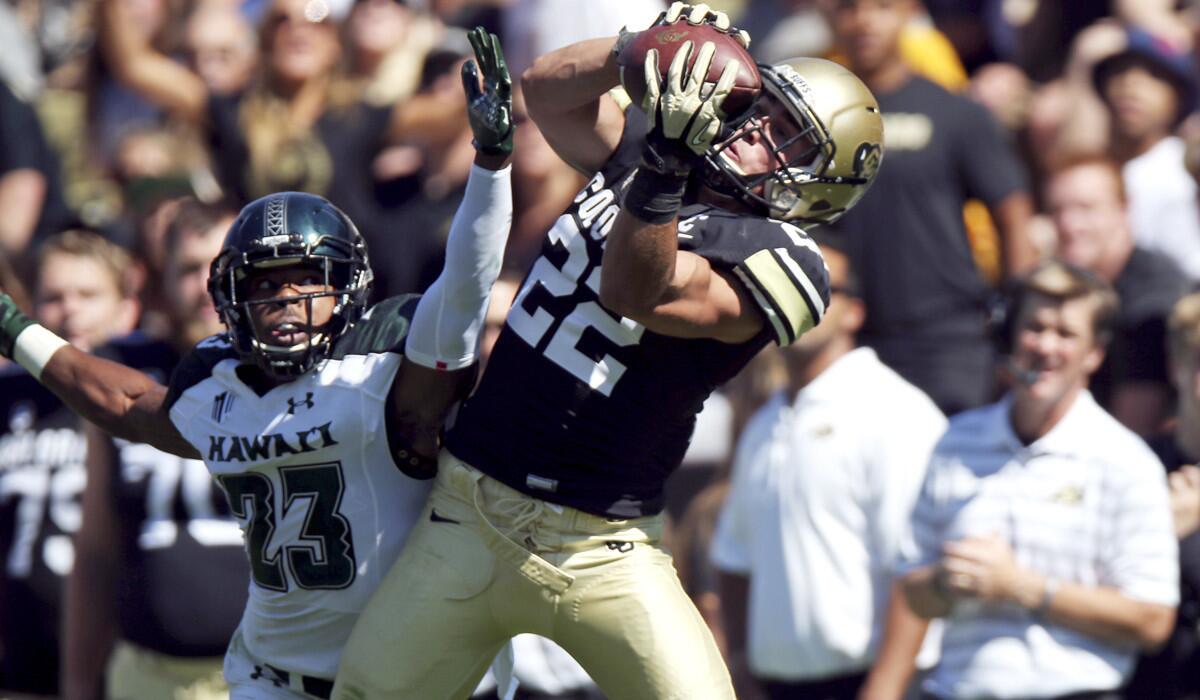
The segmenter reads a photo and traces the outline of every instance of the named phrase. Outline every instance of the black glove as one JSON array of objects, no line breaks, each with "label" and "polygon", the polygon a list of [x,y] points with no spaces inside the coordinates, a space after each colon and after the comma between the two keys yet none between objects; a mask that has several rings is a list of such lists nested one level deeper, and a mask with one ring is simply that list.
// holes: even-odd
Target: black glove
[{"label": "black glove", "polygon": [[[488,33],[481,27],[476,27],[467,35],[476,55],[476,61],[467,60],[462,69],[462,79],[467,98],[468,118],[474,137],[474,144],[477,150],[488,155],[511,155],[513,150],[512,87],[511,80],[497,36]],[[481,68],[483,76],[481,91],[479,73]]]}]

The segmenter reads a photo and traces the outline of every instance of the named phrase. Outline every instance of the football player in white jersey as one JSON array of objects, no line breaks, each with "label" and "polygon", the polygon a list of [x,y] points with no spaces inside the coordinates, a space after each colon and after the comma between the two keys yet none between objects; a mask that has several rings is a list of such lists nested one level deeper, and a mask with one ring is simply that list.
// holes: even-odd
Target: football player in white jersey
[{"label": "football player in white jersey", "polygon": [[176,369],[168,388],[138,371],[83,353],[21,314],[8,296],[0,294],[0,353],[17,361],[80,414],[117,437],[154,446],[179,456],[203,459],[224,490],[244,532],[252,580],[246,609],[226,656],[225,671],[233,699],[328,697],[343,645],[361,608],[396,558],[428,491],[444,417],[473,384],[477,342],[492,285],[499,271],[512,213],[509,161],[512,149],[511,83],[497,39],[478,28],[470,34],[477,61],[464,65],[463,78],[477,154],[464,199],[453,222],[443,273],[424,296],[395,297],[365,309],[372,275],[362,237],[345,214],[318,196],[296,193],[271,194],[248,205],[235,221],[213,266],[209,288],[228,332],[200,342]]}]

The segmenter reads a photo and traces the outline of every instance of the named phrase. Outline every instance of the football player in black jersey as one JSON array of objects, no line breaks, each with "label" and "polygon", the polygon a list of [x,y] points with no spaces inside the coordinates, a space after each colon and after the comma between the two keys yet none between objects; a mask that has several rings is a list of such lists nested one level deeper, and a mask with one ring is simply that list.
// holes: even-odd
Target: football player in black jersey
[{"label": "football player in black jersey", "polygon": [[[73,537],[78,532],[80,500],[86,477],[84,465],[85,441],[83,421],[24,369],[10,363],[0,367],[0,556],[0,697],[58,697],[64,582],[74,563]],[[72,230],[52,236],[39,246],[36,257],[33,313],[39,322],[90,351],[115,336],[126,335],[137,322],[137,306],[123,277],[130,264],[127,253],[95,232]]]},{"label": "football player in black jersey", "polygon": [[[67,585],[64,628],[62,697],[72,700],[107,697],[114,700],[194,694],[229,694],[221,675],[223,653],[239,622],[246,597],[247,567],[240,530],[224,498],[201,461],[180,458],[143,444],[115,440],[90,425],[84,430],[88,441],[81,524],[75,539],[76,561]],[[237,212],[192,200],[180,203],[167,227],[162,295],[166,302],[171,336],[160,339],[138,331],[97,349],[97,354],[165,381],[184,354],[200,341],[222,329],[206,288],[208,270]]]},{"label": "football player in black jersey", "polygon": [[166,386],[139,371],[82,352],[21,313],[7,296],[0,293],[0,355],[12,358],[81,415],[120,439],[149,445],[179,457],[203,460],[228,496],[230,509],[242,525],[251,581],[248,600],[225,656],[224,673],[234,700],[329,697],[343,645],[361,608],[396,558],[428,492],[443,419],[474,382],[474,364],[491,286],[498,274],[511,218],[510,163],[512,150],[511,84],[497,39],[478,28],[469,35],[477,58],[462,67],[468,114],[477,152],[467,189],[450,231],[443,272],[423,296],[394,297],[365,308],[372,276],[364,240],[348,217],[322,197],[294,192],[272,194],[248,204],[233,223],[210,270],[209,291],[228,332],[202,340],[183,358]]},{"label": "football player in black jersey", "polygon": [[[435,489],[403,555],[360,618],[344,655],[333,697],[441,700],[464,696],[504,640],[526,631],[552,638],[579,661],[610,698],[733,698],[733,690],[713,638],[677,581],[669,555],[661,546],[664,479],[681,462],[703,400],[771,341],[786,345],[819,321],[828,300],[827,274],[816,244],[794,223],[831,222],[856,202],[873,179],[881,157],[882,123],[873,96],[853,74],[825,60],[799,59],[761,68],[765,90],[748,117],[725,125],[720,103],[725,84],[703,87],[677,63],[644,104],[624,108],[608,94],[620,81],[615,55],[633,35],[577,43],[540,58],[522,79],[529,112],[558,154],[592,179],[553,226],[515,301],[478,390],[464,403],[441,456]],[[658,22],[708,23],[733,34],[726,16],[707,7],[674,4]],[[695,75],[706,75],[708,49],[697,46]]]}]

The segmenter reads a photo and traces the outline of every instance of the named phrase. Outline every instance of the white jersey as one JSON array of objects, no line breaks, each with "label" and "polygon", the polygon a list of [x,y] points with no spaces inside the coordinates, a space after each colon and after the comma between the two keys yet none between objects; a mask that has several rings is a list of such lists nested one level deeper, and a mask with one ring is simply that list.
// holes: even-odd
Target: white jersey
[{"label": "white jersey", "polygon": [[[1051,578],[1089,588],[1106,587],[1135,600],[1174,608],[1179,600],[1178,544],[1173,531],[1165,469],[1149,447],[1099,406],[1088,391],[1083,391],[1050,431],[1026,446],[1012,429],[1012,395],[996,403],[956,415],[934,451],[900,551],[897,569],[901,575],[940,560],[946,542],[988,534],[1006,539],[1019,566]],[[1059,697],[1120,688],[1135,664],[1136,648],[1062,625],[1055,620],[1008,603],[959,600],[945,618],[941,659],[922,687],[936,697],[999,698]]]},{"label": "white jersey", "polygon": [[236,372],[239,362],[226,337],[217,335],[199,344],[174,374],[168,399],[171,419],[182,435],[198,449],[210,471],[224,489],[243,530],[252,574],[249,597],[239,630],[250,654],[282,670],[333,679],[342,650],[361,609],[396,559],[433,483],[404,476],[393,463],[385,423],[385,402],[402,358],[404,341],[417,297],[402,297],[377,304],[336,346],[331,356],[300,377],[260,395],[241,381]]}]

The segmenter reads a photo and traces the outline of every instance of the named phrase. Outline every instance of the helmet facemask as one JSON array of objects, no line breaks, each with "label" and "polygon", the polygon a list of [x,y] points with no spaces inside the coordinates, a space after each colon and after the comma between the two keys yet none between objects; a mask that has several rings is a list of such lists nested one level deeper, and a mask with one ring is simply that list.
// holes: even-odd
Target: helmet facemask
[{"label": "helmet facemask", "polygon": [[[706,178],[706,183],[717,191],[737,198],[747,205],[770,216],[777,217],[789,211],[798,199],[803,185],[816,179],[813,175],[828,158],[829,142],[822,139],[819,129],[813,123],[801,124],[797,134],[777,144],[766,129],[767,107],[761,98],[741,126],[708,151],[704,159],[715,177]],[[728,151],[736,142],[754,138],[765,144],[770,152],[772,167],[769,171],[756,174],[746,174],[736,161],[728,156]]]},{"label": "helmet facemask", "polygon": [[[361,317],[372,277],[364,252],[346,250],[343,242],[322,237],[310,243],[283,250],[278,246],[261,254],[247,253],[219,257],[214,263],[210,286],[217,309],[230,332],[234,346],[241,356],[277,380],[289,381],[305,373],[330,354],[337,339]],[[249,284],[259,271],[285,267],[300,267],[313,270],[321,279],[326,291],[298,294],[280,298],[252,299]],[[289,346],[275,345],[268,340],[272,329],[259,327],[252,309],[265,305],[288,305],[301,303],[303,321],[296,323],[295,332],[304,333],[305,339]],[[313,323],[314,301],[328,297],[334,298],[335,302],[329,321],[318,326]]]},{"label": "helmet facemask", "polygon": [[[735,198],[754,211],[773,218],[814,223],[829,223],[835,220],[857,200],[870,184],[877,168],[880,151],[878,133],[872,141],[841,144],[854,153],[839,153],[839,140],[819,115],[810,84],[789,64],[759,66],[763,81],[763,93],[742,121],[706,153],[704,184],[721,194]],[[754,136],[770,150],[772,165],[768,172],[747,174],[727,152],[737,142]],[[862,103],[870,115],[865,121],[879,123],[878,109],[865,87],[861,88],[870,101]],[[839,73],[845,73],[859,87],[858,79],[836,66],[833,79],[845,80]],[[793,134],[781,142],[775,142],[771,135],[782,132]],[[819,60],[818,70],[829,71],[832,64]],[[764,127],[767,119],[773,120],[777,127],[769,131]],[[835,106],[834,115],[845,114]],[[789,124],[779,125],[784,118]],[[870,132],[869,128],[856,131]]]}]

